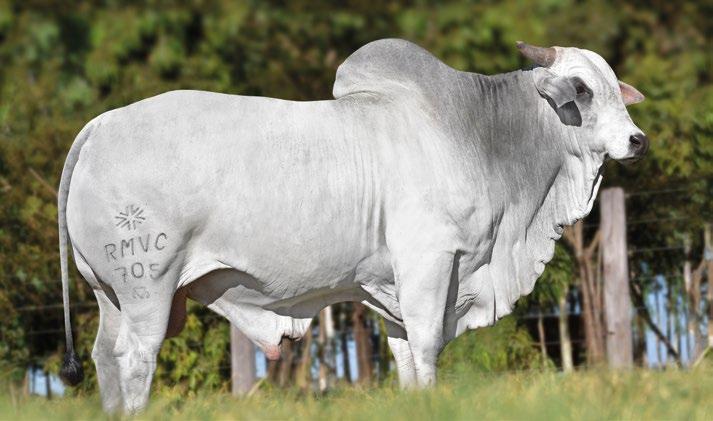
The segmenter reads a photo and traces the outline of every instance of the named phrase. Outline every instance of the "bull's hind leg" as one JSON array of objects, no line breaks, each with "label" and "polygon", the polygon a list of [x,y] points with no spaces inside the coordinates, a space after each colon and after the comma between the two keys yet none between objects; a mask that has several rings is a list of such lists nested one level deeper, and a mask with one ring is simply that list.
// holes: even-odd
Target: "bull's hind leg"
[{"label": "bull's hind leg", "polygon": [[93,289],[99,308],[99,326],[92,353],[92,358],[95,364],[103,408],[108,413],[117,412],[122,402],[119,378],[119,371],[118,362],[113,353],[117,338],[121,319],[121,313],[102,288],[94,273],[79,252],[75,248],[74,255],[78,270]]},{"label": "bull's hind leg", "polygon": [[170,270],[145,286],[134,286],[117,294],[122,306],[120,327],[114,351],[119,363],[119,375],[125,413],[130,414],[137,413],[147,405],[153,376],[156,368],[157,355],[166,335],[176,283],[177,275],[176,271]]},{"label": "bull's hind leg", "polygon": [[165,335],[171,301],[167,303],[151,303],[154,307],[145,312],[135,312],[131,315],[123,314],[116,344],[114,351],[118,360],[120,385],[124,403],[124,411],[128,414],[133,414],[143,409],[147,404],[152,380],[156,367],[156,359]]},{"label": "bull's hind leg", "polygon": [[92,354],[96,369],[102,403],[104,410],[109,413],[115,413],[119,408],[122,401],[119,378],[119,369],[118,362],[113,353],[119,330],[121,315],[119,309],[113,304],[102,290],[95,290],[95,295],[99,306],[100,314],[99,327]]}]

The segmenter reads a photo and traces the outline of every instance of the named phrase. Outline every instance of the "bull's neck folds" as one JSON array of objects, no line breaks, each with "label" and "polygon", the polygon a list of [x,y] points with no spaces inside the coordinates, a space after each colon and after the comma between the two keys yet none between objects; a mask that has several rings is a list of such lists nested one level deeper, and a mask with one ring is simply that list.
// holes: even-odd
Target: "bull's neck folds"
[{"label": "bull's neck folds", "polygon": [[[442,114],[449,116],[446,128],[465,156],[472,157],[473,180],[487,185],[487,195],[491,208],[502,211],[497,240],[492,252],[493,257],[479,278],[479,284],[490,284],[493,297],[491,303],[494,320],[510,313],[516,299],[532,291],[535,282],[554,253],[554,243],[562,234],[563,226],[571,224],[589,214],[601,180],[600,171],[604,157],[602,153],[590,151],[586,128],[564,125],[556,112],[538,92],[534,84],[532,71],[516,71],[492,76],[460,72],[450,95],[441,97],[445,101],[440,105],[454,112]],[[462,326],[490,324],[493,320],[470,320],[466,317]]]}]

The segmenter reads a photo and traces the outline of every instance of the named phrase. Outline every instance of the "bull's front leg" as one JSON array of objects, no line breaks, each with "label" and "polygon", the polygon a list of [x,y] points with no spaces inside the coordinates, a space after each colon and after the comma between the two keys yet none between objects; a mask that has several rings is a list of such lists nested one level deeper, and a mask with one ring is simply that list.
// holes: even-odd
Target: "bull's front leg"
[{"label": "bull's front leg", "polygon": [[428,252],[410,253],[396,257],[394,262],[398,299],[415,369],[418,387],[424,387],[434,384],[436,380],[436,367],[437,359],[446,342],[444,324],[449,288],[451,282],[455,253],[427,251]]}]

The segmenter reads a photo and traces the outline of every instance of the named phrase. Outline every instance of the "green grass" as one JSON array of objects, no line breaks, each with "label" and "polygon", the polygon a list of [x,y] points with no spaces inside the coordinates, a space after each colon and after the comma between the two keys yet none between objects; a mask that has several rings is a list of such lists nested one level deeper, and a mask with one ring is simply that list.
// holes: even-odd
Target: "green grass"
[{"label": "green grass", "polygon": [[[379,420],[433,420],[513,419],[540,420],[563,419],[588,420],[615,419],[711,419],[713,415],[713,371],[700,369],[693,371],[672,370],[663,372],[644,371],[620,372],[580,372],[569,375],[552,372],[540,372],[501,374],[463,374],[442,380],[435,389],[424,391],[402,392],[392,387],[368,388],[341,388],[325,396],[301,395],[297,393],[274,390],[262,390],[250,398],[236,399],[225,393],[207,393],[187,396],[177,391],[165,391],[152,395],[152,404],[138,419],[155,420],[174,419],[230,419]],[[6,394],[0,398],[0,418],[16,420],[25,419],[104,419],[97,396],[61,399],[49,401],[37,397],[20,399]]]}]

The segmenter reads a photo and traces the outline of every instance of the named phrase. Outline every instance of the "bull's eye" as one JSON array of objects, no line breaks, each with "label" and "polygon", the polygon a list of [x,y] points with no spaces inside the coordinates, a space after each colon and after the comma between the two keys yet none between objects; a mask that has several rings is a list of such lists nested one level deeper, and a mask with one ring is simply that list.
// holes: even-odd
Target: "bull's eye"
[{"label": "bull's eye", "polygon": [[589,88],[581,79],[577,78],[578,79],[574,82],[577,97],[579,97],[591,95],[591,91]]}]

